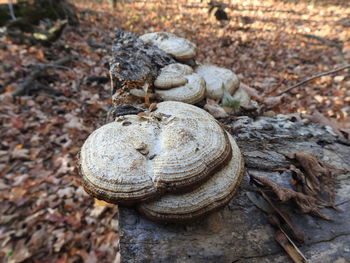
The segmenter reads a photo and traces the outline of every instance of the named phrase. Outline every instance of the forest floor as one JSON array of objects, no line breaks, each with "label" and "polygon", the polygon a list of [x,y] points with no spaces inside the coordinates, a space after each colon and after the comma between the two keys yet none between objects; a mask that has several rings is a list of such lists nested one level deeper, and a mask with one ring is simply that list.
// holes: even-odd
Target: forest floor
[{"label": "forest floor", "polygon": [[[110,49],[116,27],[140,34],[152,31],[168,31],[187,38],[198,45],[197,61],[215,64],[232,70],[237,73],[241,81],[265,96],[273,96],[300,81],[319,73],[332,70],[350,63],[350,5],[348,1],[256,1],[233,0],[225,10],[231,20],[223,23],[208,15],[207,1],[161,1],[119,2],[116,9],[112,10],[105,1],[75,0],[81,25],[73,27],[68,26],[59,40],[50,46],[17,44],[1,32],[0,39],[0,127],[0,262],[113,262],[117,252],[118,240],[117,208],[92,199],[83,191],[76,166],[79,149],[89,134],[105,122],[106,113],[110,106],[110,84],[91,80],[93,76],[108,76],[108,62],[111,55]],[[345,70],[337,73],[319,78],[287,93],[284,102],[273,109],[277,113],[300,113],[311,114],[317,111],[338,122],[338,128],[350,130],[350,74]],[[53,62],[67,56],[77,56],[77,59],[64,67],[51,67],[39,74],[23,96],[12,97],[12,92],[22,85],[24,80],[41,64]],[[326,42],[313,38],[309,35],[320,37]]]}]

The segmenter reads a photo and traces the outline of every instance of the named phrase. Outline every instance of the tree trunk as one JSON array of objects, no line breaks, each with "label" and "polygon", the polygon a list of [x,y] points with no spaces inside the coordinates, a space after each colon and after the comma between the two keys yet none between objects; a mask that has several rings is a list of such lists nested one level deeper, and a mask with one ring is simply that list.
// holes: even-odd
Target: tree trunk
[{"label": "tree trunk", "polygon": [[[172,224],[162,225],[151,222],[142,217],[131,208],[120,207],[119,217],[121,262],[168,262],[190,263],[217,262],[223,263],[230,262],[289,262],[289,258],[274,239],[275,231],[268,222],[266,215],[260,210],[248,199],[247,194],[252,188],[246,175],[238,192],[226,207],[190,225],[176,225]],[[226,126],[227,130],[233,134],[241,149],[244,156],[247,170],[261,176],[267,177],[280,184],[288,185],[291,177],[289,172],[277,172],[275,168],[288,168],[290,163],[285,155],[297,152],[309,152],[338,168],[350,170],[350,147],[339,143],[336,137],[317,125],[306,125],[299,121],[293,122],[285,116],[280,115],[274,118],[261,117],[255,120],[247,117],[242,117]],[[337,185],[336,202],[343,212],[327,209],[321,210],[335,221],[328,221],[301,213],[296,209],[292,210],[290,205],[285,207],[291,216],[291,221],[304,232],[306,239],[304,244],[297,244],[305,257],[312,262],[350,262],[350,198],[350,178],[349,173],[338,178]]]}]

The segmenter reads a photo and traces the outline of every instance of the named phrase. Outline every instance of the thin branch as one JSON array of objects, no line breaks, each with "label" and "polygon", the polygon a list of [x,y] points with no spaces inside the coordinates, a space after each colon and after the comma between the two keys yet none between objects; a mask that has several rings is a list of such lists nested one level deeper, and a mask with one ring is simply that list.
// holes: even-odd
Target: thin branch
[{"label": "thin branch", "polygon": [[53,64],[47,64],[39,63],[35,65],[34,66],[40,69],[53,68],[63,69],[65,70],[72,71],[74,74],[74,72],[71,68],[59,65]]},{"label": "thin branch", "polygon": [[343,45],[337,43],[329,40],[327,39],[322,38],[322,37],[310,34],[303,34],[303,36],[309,38],[314,39],[322,43],[331,47],[335,47],[336,48],[341,52],[342,52],[343,46]]},{"label": "thin branch", "polygon": [[16,15],[15,17],[13,6],[13,2],[12,0],[8,0],[8,4],[11,18],[12,20],[16,20]]},{"label": "thin branch", "polygon": [[296,84],[285,90],[278,93],[278,96],[288,92],[300,86],[301,86],[306,83],[317,78],[319,78],[323,76],[330,75],[334,73],[336,73],[345,69],[346,69],[350,68],[350,64],[349,64],[342,67],[335,69],[331,71],[321,73],[317,75],[311,77]]}]

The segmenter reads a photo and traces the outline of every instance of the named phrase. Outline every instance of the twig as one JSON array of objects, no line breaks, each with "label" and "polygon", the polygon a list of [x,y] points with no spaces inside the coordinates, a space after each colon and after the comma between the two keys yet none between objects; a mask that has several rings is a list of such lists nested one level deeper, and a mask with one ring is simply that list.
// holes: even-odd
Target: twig
[{"label": "twig", "polygon": [[34,70],[24,81],[21,86],[14,90],[12,93],[13,96],[19,96],[24,94],[30,87],[35,80],[42,72],[43,71],[50,67],[56,67],[61,66],[77,58],[76,56],[68,56],[63,58],[62,58],[53,63],[45,64],[41,64],[38,69]]},{"label": "twig", "polygon": [[285,90],[278,93],[278,96],[288,92],[310,81],[323,76],[330,75],[337,72],[341,71],[345,69],[350,68],[350,64],[349,64],[342,67],[332,70],[333,71],[324,72],[309,78],[298,83]]},{"label": "twig", "polygon": [[342,44],[339,44],[335,42],[322,38],[322,37],[310,34],[303,34],[303,36],[309,38],[317,40],[322,43],[329,46],[337,48],[341,53],[343,48]]}]

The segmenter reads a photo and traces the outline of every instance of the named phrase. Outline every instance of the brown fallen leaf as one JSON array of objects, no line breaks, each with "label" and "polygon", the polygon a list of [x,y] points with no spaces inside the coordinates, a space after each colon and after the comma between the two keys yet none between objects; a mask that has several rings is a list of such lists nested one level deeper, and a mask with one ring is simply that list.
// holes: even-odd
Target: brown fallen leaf
[{"label": "brown fallen leaf", "polygon": [[273,209],[275,212],[275,214],[270,214],[269,217],[270,224],[272,220],[278,228],[283,232],[285,228],[286,229],[296,241],[301,243],[304,242],[305,238],[304,234],[298,227],[293,224],[287,213],[284,212],[276,206],[274,204],[270,198],[262,191],[260,191],[260,192],[263,197],[269,204]]},{"label": "brown fallen leaf", "polygon": [[23,148],[23,145],[19,144],[21,145],[17,145],[11,153],[11,158],[16,159],[30,160],[31,158],[29,149],[27,149]]},{"label": "brown fallen leaf", "polygon": [[13,254],[8,260],[8,263],[19,263],[24,261],[32,256],[32,254],[29,250],[29,249],[25,243],[25,239],[20,239],[22,240],[17,241]]},{"label": "brown fallen leaf", "polygon": [[258,102],[261,102],[261,104],[264,100],[263,96],[259,94],[257,90],[241,82],[240,84],[240,88],[241,88],[247,92],[252,98]]},{"label": "brown fallen leaf", "polygon": [[340,131],[342,133],[346,140],[350,141],[350,128],[346,129],[347,128],[341,128]]},{"label": "brown fallen leaf", "polygon": [[99,199],[94,198],[94,208],[91,210],[90,215],[90,216],[98,218],[100,216],[105,212],[108,208],[113,206],[113,204],[108,203],[102,200],[97,200]]},{"label": "brown fallen leaf", "polygon": [[267,109],[271,109],[279,105],[284,102],[287,97],[286,93],[278,96],[271,97],[273,96],[267,96],[263,94],[259,94],[259,92],[255,89],[250,87],[243,83],[241,83],[240,85],[240,89],[241,88],[245,91],[255,100],[260,103],[264,104],[267,108]]},{"label": "brown fallen leaf", "polygon": [[271,109],[275,107],[276,107],[281,104],[284,103],[287,97],[287,95],[285,94],[283,94],[279,96],[269,97],[264,98],[263,103],[268,107],[266,108]]},{"label": "brown fallen leaf", "polygon": [[308,185],[306,178],[304,174],[300,169],[293,165],[290,165],[289,170],[292,171],[292,185],[296,191],[306,193],[304,194],[315,196],[313,195],[317,195],[317,193],[312,186],[313,185]]},{"label": "brown fallen leaf", "polygon": [[228,115],[224,109],[220,106],[218,104],[216,101],[211,99],[207,98],[206,103],[204,107],[204,109],[208,111],[214,118],[224,118],[228,117]]}]

